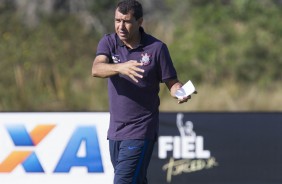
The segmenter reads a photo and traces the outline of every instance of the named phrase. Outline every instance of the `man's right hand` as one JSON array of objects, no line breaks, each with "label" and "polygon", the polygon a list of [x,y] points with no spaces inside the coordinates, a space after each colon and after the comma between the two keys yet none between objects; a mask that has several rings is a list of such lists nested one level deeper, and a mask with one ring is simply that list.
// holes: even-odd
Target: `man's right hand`
[{"label": "man's right hand", "polygon": [[143,65],[143,63],[140,63],[135,60],[130,60],[130,61],[118,64],[116,65],[118,65],[117,69],[120,74],[125,75],[129,77],[134,81],[137,83],[138,83],[137,77],[138,78],[143,78],[142,72],[143,74],[144,72],[144,70],[138,67]]}]

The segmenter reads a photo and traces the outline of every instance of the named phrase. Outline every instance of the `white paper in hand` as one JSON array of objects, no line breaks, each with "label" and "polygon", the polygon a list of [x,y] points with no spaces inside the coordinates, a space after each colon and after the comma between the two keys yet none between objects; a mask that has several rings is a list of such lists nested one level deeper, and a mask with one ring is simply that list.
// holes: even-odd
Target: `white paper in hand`
[{"label": "white paper in hand", "polygon": [[194,93],[196,89],[195,88],[192,82],[189,80],[188,82],[184,84],[181,88],[176,91],[175,95],[178,99],[182,99]]}]

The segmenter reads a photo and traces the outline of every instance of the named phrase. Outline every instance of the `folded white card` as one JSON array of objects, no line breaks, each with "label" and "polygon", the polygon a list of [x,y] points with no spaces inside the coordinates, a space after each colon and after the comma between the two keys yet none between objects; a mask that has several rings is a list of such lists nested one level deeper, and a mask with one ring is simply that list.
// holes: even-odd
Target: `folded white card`
[{"label": "folded white card", "polygon": [[182,99],[194,93],[196,90],[192,82],[189,80],[188,82],[184,84],[181,88],[176,91],[175,95],[178,99]]}]

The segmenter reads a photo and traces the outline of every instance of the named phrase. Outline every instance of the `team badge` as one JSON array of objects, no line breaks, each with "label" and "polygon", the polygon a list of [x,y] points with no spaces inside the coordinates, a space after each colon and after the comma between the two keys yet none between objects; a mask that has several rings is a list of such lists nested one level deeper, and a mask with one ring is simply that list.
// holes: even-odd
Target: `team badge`
[{"label": "team badge", "polygon": [[141,55],[142,57],[140,61],[142,63],[145,65],[149,65],[151,61],[151,57],[150,59],[151,55],[147,53],[142,53]]},{"label": "team badge", "polygon": [[112,59],[114,63],[120,63],[120,60],[119,55],[113,54],[112,55]]}]

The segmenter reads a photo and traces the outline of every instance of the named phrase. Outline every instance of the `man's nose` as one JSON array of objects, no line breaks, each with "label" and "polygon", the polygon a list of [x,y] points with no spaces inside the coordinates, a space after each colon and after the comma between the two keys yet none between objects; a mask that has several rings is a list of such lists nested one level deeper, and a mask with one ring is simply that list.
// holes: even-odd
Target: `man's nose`
[{"label": "man's nose", "polygon": [[123,21],[120,21],[120,25],[123,29],[125,26],[125,21],[121,20]]}]

